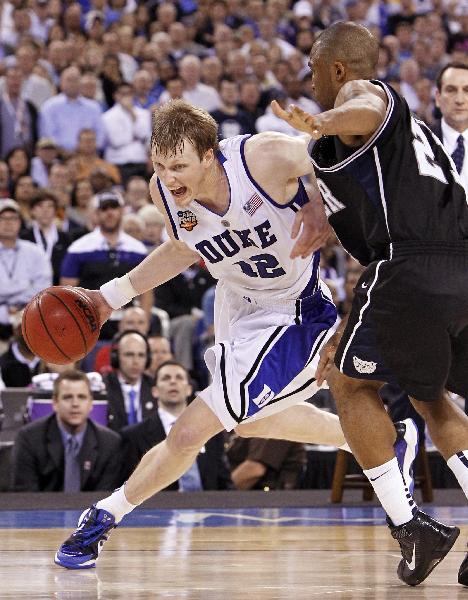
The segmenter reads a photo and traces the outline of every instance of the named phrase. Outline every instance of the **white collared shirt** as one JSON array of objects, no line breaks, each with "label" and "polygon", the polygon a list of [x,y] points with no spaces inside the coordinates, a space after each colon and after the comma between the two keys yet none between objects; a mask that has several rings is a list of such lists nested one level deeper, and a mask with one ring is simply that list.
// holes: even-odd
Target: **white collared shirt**
[{"label": "white collared shirt", "polygon": [[[40,226],[36,221],[32,221],[32,229],[36,244],[43,248],[47,256],[50,260],[52,256],[53,247],[57,242],[59,237],[57,227],[54,222],[46,232],[42,231],[43,237],[44,235],[44,240],[42,239]],[[46,247],[44,247],[44,241],[45,239]]]},{"label": "white collared shirt", "polygon": [[[443,143],[444,147],[451,156],[457,147],[457,141],[460,133],[447,124],[443,118],[441,123]],[[460,174],[463,186],[468,197],[468,129],[461,133],[464,139],[465,155],[462,170]]]},{"label": "white collared shirt", "polygon": [[104,113],[103,120],[105,130],[108,142],[104,152],[104,158],[109,162],[118,165],[130,163],[146,163],[149,155],[149,143],[151,136],[151,114],[149,110],[138,107],[132,107],[136,118],[133,120],[129,112],[122,107],[118,102],[113,107]]},{"label": "white collared shirt", "polygon": [[170,413],[162,407],[158,407],[158,414],[162,423],[166,436],[168,435],[170,430],[176,421],[178,417]]},{"label": "white collared shirt", "polygon": [[0,242],[0,324],[10,324],[10,318],[8,306],[24,306],[38,292],[52,285],[52,271],[51,264],[41,246],[29,241],[18,239],[13,248],[5,247]]}]

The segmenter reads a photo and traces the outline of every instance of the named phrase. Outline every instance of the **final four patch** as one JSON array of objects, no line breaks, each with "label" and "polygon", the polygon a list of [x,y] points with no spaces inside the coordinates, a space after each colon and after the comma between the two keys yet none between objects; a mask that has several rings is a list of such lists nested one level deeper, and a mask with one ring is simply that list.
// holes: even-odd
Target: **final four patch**
[{"label": "final four patch", "polygon": [[190,210],[184,211],[178,211],[177,214],[179,218],[179,223],[180,227],[188,231],[191,232],[198,223],[196,215]]}]

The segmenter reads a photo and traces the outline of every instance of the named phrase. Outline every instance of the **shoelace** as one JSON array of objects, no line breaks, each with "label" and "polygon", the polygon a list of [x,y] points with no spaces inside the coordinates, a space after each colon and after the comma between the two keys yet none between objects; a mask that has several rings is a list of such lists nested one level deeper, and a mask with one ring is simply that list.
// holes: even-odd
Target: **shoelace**
[{"label": "shoelace", "polygon": [[73,533],[69,539],[68,543],[66,545],[67,548],[74,549],[78,548],[79,549],[88,545],[95,541],[101,537],[106,541],[107,537],[105,534],[109,524],[101,523],[97,523],[93,524],[89,523],[92,517],[91,516],[84,519],[78,530]]},{"label": "shoelace", "polygon": [[103,541],[107,541],[108,537],[106,534],[101,534],[98,538],[94,540],[79,539],[75,539],[71,538],[70,539],[69,543],[65,545],[64,549],[65,549],[69,552],[77,551],[81,551],[85,548],[90,546],[93,541],[97,541],[97,539],[103,540]]}]

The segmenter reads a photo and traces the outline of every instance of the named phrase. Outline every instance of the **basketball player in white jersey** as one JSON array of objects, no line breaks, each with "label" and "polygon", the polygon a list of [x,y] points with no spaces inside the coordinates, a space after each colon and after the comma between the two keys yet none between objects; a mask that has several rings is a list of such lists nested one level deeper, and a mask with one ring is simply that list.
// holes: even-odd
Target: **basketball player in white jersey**
[{"label": "basketball player in white jersey", "polygon": [[[207,351],[205,358],[213,381],[188,407],[173,426],[166,440],[149,451],[124,486],[83,513],[77,530],[60,548],[55,557],[56,563],[67,568],[76,569],[93,567],[108,533],[124,516],[145,500],[177,479],[191,467],[201,447],[213,436],[224,429],[246,436],[267,437],[342,447],[345,442],[337,417],[304,402],[316,392],[315,372],[320,349],[329,336],[336,319],[336,310],[319,278],[319,255],[291,260],[291,233],[297,211],[308,199],[299,177],[313,173],[307,150],[308,138],[290,137],[276,133],[234,137],[217,143],[217,123],[205,112],[182,101],[172,101],[158,110],[153,122],[152,155],[155,171],[150,185],[153,201],[165,217],[170,238],[127,275],[103,285],[99,292],[89,292],[99,307],[102,321],[137,295],[165,282],[203,258],[212,275],[218,279],[215,308],[215,345]],[[402,467],[410,479],[410,466],[417,446],[413,423],[408,420],[398,431],[396,445],[402,448]],[[326,228],[320,235],[326,239]]]}]

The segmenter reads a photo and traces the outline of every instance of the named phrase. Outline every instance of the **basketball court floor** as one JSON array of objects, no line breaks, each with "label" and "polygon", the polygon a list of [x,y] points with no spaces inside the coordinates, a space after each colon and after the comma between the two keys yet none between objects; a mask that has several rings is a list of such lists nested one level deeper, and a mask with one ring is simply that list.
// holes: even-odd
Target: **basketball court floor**
[{"label": "basketball court floor", "polygon": [[53,564],[53,556],[57,547],[74,527],[80,510],[0,510],[0,599],[28,598],[32,600],[42,598],[59,600],[110,599],[253,600],[295,600],[310,599],[331,600],[460,599],[468,599],[468,590],[457,583],[457,570],[465,554],[468,535],[468,512],[465,507],[433,507],[426,511],[448,523],[461,525],[462,532],[451,552],[423,584],[411,589],[397,579],[396,568],[400,558],[398,546],[391,538],[385,524],[382,509],[373,507],[340,507],[323,508],[201,509],[160,510],[140,508],[127,518],[124,524],[114,531],[99,560],[97,568],[83,571],[68,571]]}]

